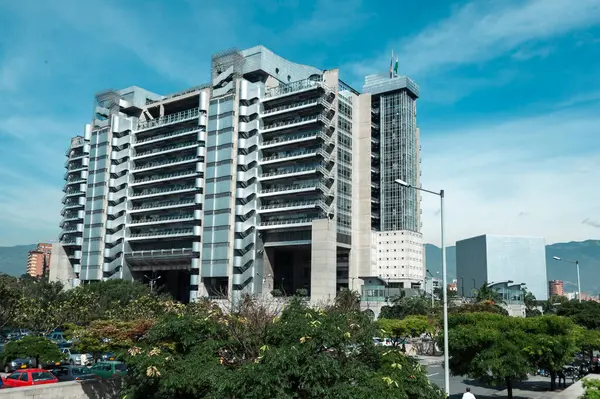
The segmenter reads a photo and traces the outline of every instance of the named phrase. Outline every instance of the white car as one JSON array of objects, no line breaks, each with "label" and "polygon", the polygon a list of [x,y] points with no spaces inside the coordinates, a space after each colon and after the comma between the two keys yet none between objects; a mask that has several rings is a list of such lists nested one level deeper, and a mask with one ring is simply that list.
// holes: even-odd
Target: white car
[{"label": "white car", "polygon": [[89,366],[93,364],[93,356],[90,354],[83,354],[78,351],[74,349],[68,348],[62,348],[60,351],[68,357],[66,361],[71,365]]}]

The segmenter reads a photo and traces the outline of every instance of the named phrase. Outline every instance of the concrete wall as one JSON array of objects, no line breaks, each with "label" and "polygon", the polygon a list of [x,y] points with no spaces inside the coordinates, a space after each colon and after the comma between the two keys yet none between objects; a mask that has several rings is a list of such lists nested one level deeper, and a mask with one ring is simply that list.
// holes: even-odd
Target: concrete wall
[{"label": "concrete wall", "polygon": [[76,277],[68,257],[61,243],[52,243],[52,249],[49,268],[49,281],[54,282],[61,282],[66,289],[71,289],[71,280]]},{"label": "concrete wall", "polygon": [[492,282],[488,280],[487,271],[486,236],[479,236],[456,242],[456,257],[457,283],[458,295],[463,295],[463,291],[465,297],[472,297],[474,288],[478,290],[485,282]]},{"label": "concrete wall", "polygon": [[44,385],[21,388],[0,389],[0,399],[48,399],[52,398],[69,399],[120,399],[120,380],[108,380],[100,382],[66,382]]},{"label": "concrete wall", "polygon": [[[352,197],[353,216],[352,225],[352,248],[350,256],[350,263],[349,278],[356,278],[362,276],[371,276],[375,271],[372,266],[371,253],[371,126],[371,96],[367,94],[354,98],[353,109],[353,130]],[[357,284],[362,284],[362,280],[356,279],[354,289],[360,291],[360,286]]]},{"label": "concrete wall", "polygon": [[336,279],[337,243],[336,224],[335,220],[323,219],[313,220],[312,229],[311,264],[311,302],[316,303],[328,302],[334,300],[336,296]]}]

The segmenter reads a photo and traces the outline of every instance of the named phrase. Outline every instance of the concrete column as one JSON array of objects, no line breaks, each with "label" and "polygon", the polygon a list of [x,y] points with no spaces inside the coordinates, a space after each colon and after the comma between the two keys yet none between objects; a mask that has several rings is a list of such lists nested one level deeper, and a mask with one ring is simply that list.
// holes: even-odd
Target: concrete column
[{"label": "concrete column", "polygon": [[352,212],[353,216],[352,225],[352,247],[350,256],[349,275],[350,281],[354,278],[354,290],[360,291],[363,282],[357,277],[376,275],[376,270],[372,270],[371,247],[372,236],[371,227],[371,94],[364,94],[354,98],[353,106],[353,153],[352,176]]},{"label": "concrete column", "polygon": [[263,268],[262,291],[263,294],[269,294],[274,288],[274,275],[271,260],[273,256],[272,250],[268,248],[265,248],[263,254]]},{"label": "concrete column", "polygon": [[332,301],[336,298],[336,255],[337,251],[336,234],[336,225],[335,220],[320,219],[313,221],[312,228],[311,269],[311,301],[313,304]]}]

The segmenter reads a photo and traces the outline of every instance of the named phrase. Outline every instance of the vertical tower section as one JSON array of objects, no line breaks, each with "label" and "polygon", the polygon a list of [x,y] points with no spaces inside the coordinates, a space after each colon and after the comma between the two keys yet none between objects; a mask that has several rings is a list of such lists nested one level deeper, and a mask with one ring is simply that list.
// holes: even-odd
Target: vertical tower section
[{"label": "vertical tower section", "polygon": [[373,240],[374,251],[373,257],[377,266],[377,275],[400,288],[414,288],[420,285],[424,279],[423,248],[420,215],[420,193],[416,190],[404,187],[394,182],[399,179],[414,187],[420,187],[420,140],[417,120],[416,101],[419,95],[419,88],[409,77],[397,77],[391,78],[386,74],[366,76],[364,90],[371,95],[372,109],[371,113],[372,167],[371,179],[372,195],[372,225],[375,230]]},{"label": "vertical tower section", "polygon": [[210,94],[207,86],[197,86],[171,95],[151,97],[149,93],[135,87],[129,107],[124,109],[120,118],[122,131],[129,119],[133,122],[130,140],[130,163],[127,181],[119,182],[127,185],[123,218],[125,228],[123,245],[119,249],[118,240],[114,240],[113,256],[122,251],[112,262],[120,262],[125,272],[124,277],[159,285],[163,290],[182,302],[194,300],[198,291],[200,264],[203,211],[206,130],[208,106]]},{"label": "vertical tower section", "polygon": [[[60,225],[61,231],[59,235],[59,239],[68,257],[76,277],[80,274],[81,266],[83,235],[85,211],[85,194],[87,190],[87,182],[90,150],[89,135],[89,130],[86,128],[87,138],[85,136],[77,136],[71,139],[70,145],[66,153],[67,159],[65,162],[66,171],[64,176],[65,184],[63,189],[64,195],[62,199],[63,207],[61,212],[62,218]],[[72,284],[76,285],[79,283],[78,279],[74,279]]]}]

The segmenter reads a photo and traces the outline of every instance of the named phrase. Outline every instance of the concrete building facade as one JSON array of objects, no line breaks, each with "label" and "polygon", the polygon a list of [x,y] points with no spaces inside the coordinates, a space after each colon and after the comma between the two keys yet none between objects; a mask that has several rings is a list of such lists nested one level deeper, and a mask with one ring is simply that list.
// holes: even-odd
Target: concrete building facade
[{"label": "concrete building facade", "polygon": [[477,290],[484,284],[493,284],[502,282],[519,283],[524,283],[529,291],[533,293],[538,300],[546,300],[548,296],[546,272],[545,243],[544,238],[495,235],[486,234],[456,242],[456,251],[458,294],[467,297],[472,297]]},{"label": "concrete building facade", "polygon": [[48,275],[50,267],[51,258],[52,244],[42,243],[38,243],[36,249],[29,251],[27,261],[26,272],[29,276],[34,277],[40,277],[44,275]]},{"label": "concrete building facade", "polygon": [[[260,45],[246,50],[228,50],[212,56],[211,83],[164,96],[136,87],[99,93],[95,100],[95,115],[82,136],[74,139],[68,152],[67,168],[61,239],[75,274],[73,284],[115,278],[144,280],[160,278],[157,283],[183,302],[205,297],[234,299],[243,294],[264,294],[277,290],[289,295],[305,289],[313,301],[333,300],[338,290],[361,284],[359,277],[383,272],[393,282],[412,284],[423,280],[422,241],[420,234],[420,199],[415,192],[402,192],[392,182],[398,178],[420,185],[418,130],[416,126],[416,102],[419,88],[407,77],[398,77],[385,82],[379,77],[367,78],[365,87],[369,92],[363,95],[340,80],[338,69],[324,70],[287,61]],[[397,254],[395,260],[379,260],[379,250]],[[396,234],[393,245],[383,235]]]}]

